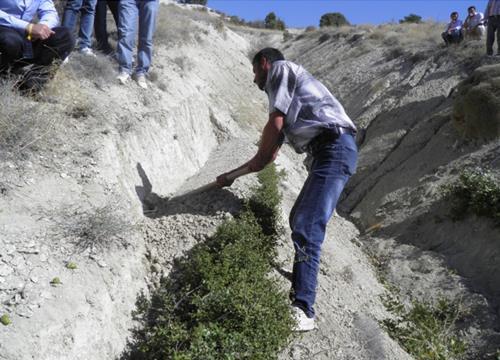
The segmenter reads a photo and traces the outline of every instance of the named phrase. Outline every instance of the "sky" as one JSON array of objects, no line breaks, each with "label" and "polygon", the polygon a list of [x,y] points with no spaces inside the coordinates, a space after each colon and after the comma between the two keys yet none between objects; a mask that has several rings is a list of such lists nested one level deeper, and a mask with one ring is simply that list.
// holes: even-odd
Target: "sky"
[{"label": "sky", "polygon": [[466,19],[468,6],[475,5],[479,12],[484,12],[487,2],[486,0],[388,0],[208,0],[208,7],[221,11],[229,15],[236,15],[248,21],[255,20],[263,20],[268,13],[272,11],[286,23],[287,27],[295,27],[318,26],[321,15],[330,12],[341,12],[351,24],[379,24],[394,21],[398,21],[411,13],[417,14],[424,19],[432,19],[443,22],[448,22],[450,13],[456,10],[460,15],[460,19]]}]

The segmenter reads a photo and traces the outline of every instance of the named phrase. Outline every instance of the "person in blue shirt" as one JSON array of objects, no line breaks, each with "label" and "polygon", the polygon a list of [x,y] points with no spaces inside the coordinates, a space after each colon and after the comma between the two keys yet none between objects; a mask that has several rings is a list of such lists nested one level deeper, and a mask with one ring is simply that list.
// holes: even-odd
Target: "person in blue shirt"
[{"label": "person in blue shirt", "polygon": [[461,42],[463,38],[462,30],[463,22],[457,18],[459,17],[458,12],[452,12],[450,16],[451,22],[447,26],[445,32],[442,33],[442,37],[446,45],[453,44],[457,44]]},{"label": "person in blue shirt", "polygon": [[22,80],[20,88],[28,89],[42,86],[49,79],[43,73],[48,73],[45,68],[52,64],[56,60],[64,61],[74,47],[74,40],[68,29],[59,26],[59,19],[54,4],[52,0],[33,0],[29,2],[24,0],[0,0],[0,73],[5,73],[30,66],[40,70],[31,72],[31,76]]}]

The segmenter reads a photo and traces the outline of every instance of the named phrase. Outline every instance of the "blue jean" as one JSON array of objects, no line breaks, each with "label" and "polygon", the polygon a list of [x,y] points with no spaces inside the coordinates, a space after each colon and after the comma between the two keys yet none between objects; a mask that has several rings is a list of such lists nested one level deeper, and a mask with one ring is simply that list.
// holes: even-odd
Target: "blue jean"
[{"label": "blue jean", "polygon": [[353,136],[349,134],[343,134],[335,140],[322,146],[312,154],[314,159],[307,179],[290,213],[290,224],[295,253],[292,277],[292,289],[291,294],[294,306],[300,307],[308,317],[314,317],[314,306],[316,295],[317,279],[320,261],[321,248],[325,235],[326,226],[332,215],[346,183],[355,170],[357,161],[357,147]]},{"label": "blue jean", "polygon": [[133,51],[135,46],[135,40],[137,33],[137,23],[139,23],[139,41],[137,55],[137,63],[135,71],[136,74],[144,74],[148,72],[152,60],[153,40],[156,18],[158,12],[159,0],[121,0],[119,4],[119,24],[118,29],[119,39],[117,47],[117,58],[121,72],[126,72],[130,74],[132,71]]},{"label": "blue jean", "polygon": [[78,17],[81,12],[80,25],[78,33],[78,45],[79,49],[90,48],[92,44],[92,33],[94,21],[95,11],[97,0],[68,0],[65,7],[62,26],[64,26],[74,32]]}]

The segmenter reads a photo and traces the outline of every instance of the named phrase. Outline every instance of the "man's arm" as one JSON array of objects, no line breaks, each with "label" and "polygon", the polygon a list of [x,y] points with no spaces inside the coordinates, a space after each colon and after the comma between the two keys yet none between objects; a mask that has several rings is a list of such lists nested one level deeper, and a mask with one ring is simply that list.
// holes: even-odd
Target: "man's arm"
[{"label": "man's arm", "polygon": [[42,0],[37,11],[38,16],[40,20],[39,24],[47,25],[51,29],[59,25],[59,19],[57,11],[52,0]]},{"label": "man's arm", "polygon": [[247,162],[239,167],[217,177],[217,181],[220,186],[229,186],[232,184],[232,180],[226,179],[228,174],[246,167],[248,168],[250,172],[257,172],[263,169],[265,166],[274,161],[282,144],[282,131],[284,123],[284,116],[280,111],[276,111],[270,114],[269,119],[263,130],[258,150],[255,156]]},{"label": "man's arm", "polygon": [[25,30],[29,23],[12,15],[9,15],[7,12],[0,10],[0,26],[3,26],[19,30]]}]

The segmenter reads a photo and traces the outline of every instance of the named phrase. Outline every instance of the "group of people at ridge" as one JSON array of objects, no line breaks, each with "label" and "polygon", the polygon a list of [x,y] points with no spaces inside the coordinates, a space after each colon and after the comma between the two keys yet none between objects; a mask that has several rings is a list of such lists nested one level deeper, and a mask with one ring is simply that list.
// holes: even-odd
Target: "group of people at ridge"
[{"label": "group of people at ridge", "polygon": [[[37,66],[36,76],[27,77],[21,86],[28,89],[41,87],[48,77],[42,69],[56,60],[64,61],[74,49],[86,56],[95,56],[92,46],[92,34],[95,33],[96,49],[108,55],[114,53],[108,41],[107,22],[107,6],[111,11],[119,33],[115,57],[119,66],[118,81],[124,84],[133,76],[140,87],[147,88],[146,76],[152,62],[153,37],[159,4],[159,0],[66,0],[61,27],[55,6],[52,0],[0,0],[0,73],[19,71],[29,65]],[[133,53],[138,35],[137,58],[133,69]]]},{"label": "group of people at ridge", "polygon": [[488,56],[493,56],[493,46],[495,39],[495,32],[497,37],[498,51],[497,55],[500,55],[500,0],[489,0],[484,13],[478,12],[475,6],[470,6],[467,10],[468,14],[465,21],[459,20],[459,14],[455,11],[450,14],[451,21],[447,24],[445,31],[442,33],[442,37],[447,45],[460,43],[463,39],[472,40],[480,40],[486,32],[486,50]]}]

